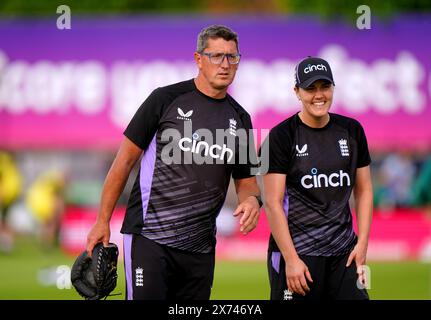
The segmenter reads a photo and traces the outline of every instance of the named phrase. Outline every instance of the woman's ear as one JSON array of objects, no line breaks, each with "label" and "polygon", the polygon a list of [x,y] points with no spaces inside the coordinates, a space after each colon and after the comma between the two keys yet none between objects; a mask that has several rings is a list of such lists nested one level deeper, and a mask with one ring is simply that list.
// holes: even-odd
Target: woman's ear
[{"label": "woman's ear", "polygon": [[294,89],[296,95],[299,101],[301,101],[301,99],[299,95],[299,90],[297,86],[295,86]]}]

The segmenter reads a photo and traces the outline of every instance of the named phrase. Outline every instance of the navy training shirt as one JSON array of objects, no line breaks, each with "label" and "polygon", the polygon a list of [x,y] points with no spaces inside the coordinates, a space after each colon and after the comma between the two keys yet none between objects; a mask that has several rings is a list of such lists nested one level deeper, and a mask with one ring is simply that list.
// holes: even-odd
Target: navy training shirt
[{"label": "navy training shirt", "polygon": [[[341,115],[330,113],[330,120],[324,128],[312,128],[303,123],[297,113],[273,128],[264,143],[269,143],[269,157],[261,161],[267,161],[268,173],[278,173],[286,175],[286,186],[283,206],[293,242],[298,254],[314,256],[337,256],[349,253],[357,241],[357,237],[353,229],[352,218],[349,201],[355,181],[356,169],[370,164],[371,160],[364,130],[358,121]],[[276,243],[271,234],[269,245],[269,251],[279,251]]]},{"label": "navy training shirt", "polygon": [[[144,151],[138,174],[131,192],[121,232],[139,234],[160,244],[191,252],[206,253],[214,251],[216,242],[216,218],[224,203],[231,175],[234,179],[251,178],[251,159],[255,157],[254,143],[249,143],[249,130],[252,126],[249,114],[229,95],[222,99],[216,99],[206,96],[197,89],[193,79],[154,90],[139,108],[123,134]],[[249,144],[253,149],[248,150]]]}]

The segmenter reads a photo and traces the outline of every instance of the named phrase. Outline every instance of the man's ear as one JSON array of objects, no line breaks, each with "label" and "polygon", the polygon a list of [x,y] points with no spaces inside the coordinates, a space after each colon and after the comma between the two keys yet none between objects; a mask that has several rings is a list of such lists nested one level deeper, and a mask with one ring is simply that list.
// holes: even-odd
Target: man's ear
[{"label": "man's ear", "polygon": [[202,67],[202,57],[199,53],[195,52],[194,55],[194,59],[199,69],[203,68]]}]

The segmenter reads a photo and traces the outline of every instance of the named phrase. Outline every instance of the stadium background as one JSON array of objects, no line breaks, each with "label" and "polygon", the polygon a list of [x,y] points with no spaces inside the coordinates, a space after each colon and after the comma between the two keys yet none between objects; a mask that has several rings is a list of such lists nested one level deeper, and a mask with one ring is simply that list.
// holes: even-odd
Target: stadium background
[{"label": "stadium background", "polygon": [[[230,92],[251,114],[260,141],[271,127],[299,109],[292,92],[294,64],[305,55],[322,55],[333,65],[336,89],[333,111],[356,117],[363,125],[368,137],[373,160],[372,169],[375,192],[375,212],[369,249],[371,280],[370,296],[374,299],[431,299],[431,127],[431,47],[425,37],[431,30],[430,4],[425,1],[371,1],[367,4],[371,10],[371,29],[359,30],[357,24],[359,3],[339,1],[236,1],[105,1],[102,6],[90,1],[1,1],[0,10],[0,198],[2,205],[11,204],[7,222],[13,230],[13,237],[2,230],[0,237],[0,299],[78,299],[79,295],[64,280],[76,254],[84,248],[86,234],[94,221],[103,181],[121,139],[124,127],[142,101],[155,87],[194,77],[195,71],[192,56],[198,32],[205,26],[215,23],[226,24],[238,32],[243,60]],[[240,236],[231,213],[235,205],[235,196],[231,187],[225,206],[218,219],[217,263],[212,299],[267,299],[269,290],[264,259],[269,232],[264,213],[257,229],[247,237]],[[121,244],[119,229],[133,178],[133,173],[112,220],[112,241]],[[68,5],[71,11],[71,29],[59,30],[56,22],[63,12],[56,13],[60,4]],[[118,293],[125,287],[121,262]],[[51,238],[56,226],[60,230],[57,238]],[[56,207],[58,213],[57,220],[53,216]]]}]

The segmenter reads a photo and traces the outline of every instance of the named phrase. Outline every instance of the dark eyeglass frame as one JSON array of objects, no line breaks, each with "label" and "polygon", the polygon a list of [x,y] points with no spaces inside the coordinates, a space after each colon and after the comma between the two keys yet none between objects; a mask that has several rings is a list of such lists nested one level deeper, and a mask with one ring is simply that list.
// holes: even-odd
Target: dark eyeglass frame
[{"label": "dark eyeglass frame", "polygon": [[[239,63],[241,59],[241,54],[239,53],[234,54],[226,53],[213,53],[203,52],[199,52],[199,54],[204,55],[208,57],[211,63],[215,64],[219,64],[223,63],[224,59],[227,58],[227,60],[230,65],[234,65],[239,64]],[[215,57],[213,56],[216,55],[221,55],[221,56],[216,58],[221,59],[220,62],[214,62]]]}]

